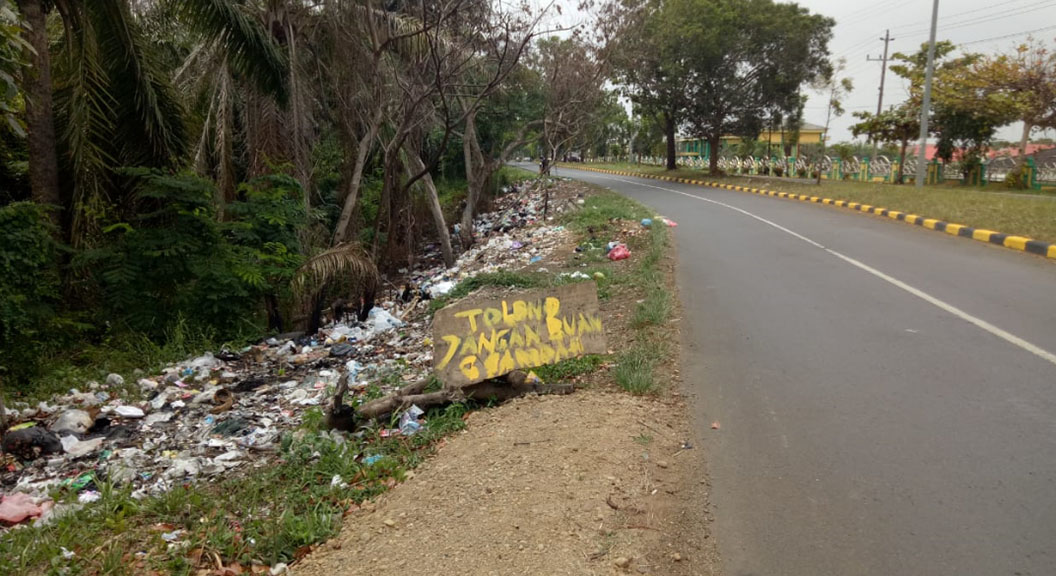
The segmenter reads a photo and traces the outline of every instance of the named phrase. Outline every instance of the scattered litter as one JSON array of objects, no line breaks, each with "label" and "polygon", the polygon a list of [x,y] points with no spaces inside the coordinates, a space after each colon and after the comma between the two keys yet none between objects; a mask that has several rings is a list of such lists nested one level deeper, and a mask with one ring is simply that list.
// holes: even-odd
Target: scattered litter
[{"label": "scattered litter", "polygon": [[643,218],[640,223],[641,223],[642,227],[648,228],[652,226],[653,222],[654,221],[650,218]]},{"label": "scattered litter", "polygon": [[[417,268],[401,271],[405,297],[382,289],[365,322],[352,317],[325,326],[318,335],[280,334],[237,351],[218,350],[166,366],[158,374],[111,375],[97,383],[87,381],[66,393],[32,405],[14,402],[7,411],[10,427],[3,437],[4,456],[0,456],[0,488],[4,493],[4,518],[10,518],[25,504],[32,519],[51,505],[72,507],[50,501],[56,487],[75,493],[80,504],[96,501],[100,479],[131,490],[134,498],[160,494],[198,479],[263,469],[280,458],[280,438],[296,433],[310,407],[322,405],[345,374],[354,403],[364,400],[369,391],[387,394],[403,383],[421,380],[433,370],[428,299],[449,295],[458,285],[474,276],[547,260],[570,245],[572,232],[543,221],[543,186],[532,182],[516,185],[493,200],[494,211],[480,215],[473,223],[473,243],[450,268],[444,266],[438,245],[427,246],[416,256]],[[421,411],[414,406],[401,414],[398,428],[377,431],[383,436],[411,436],[422,429]],[[549,215],[577,209],[576,199],[550,196]],[[377,454],[363,456],[363,465],[374,465],[384,456]],[[142,401],[123,398],[127,387],[139,392]],[[274,565],[271,574],[285,574],[286,565]],[[575,279],[589,278],[585,272],[576,272]]]},{"label": "scattered litter", "polygon": [[714,421],[711,425],[711,429],[716,430],[720,429],[720,424],[718,421]]},{"label": "scattered litter", "polygon": [[677,227],[678,225],[676,222],[667,218],[661,218],[661,221],[668,227]]}]

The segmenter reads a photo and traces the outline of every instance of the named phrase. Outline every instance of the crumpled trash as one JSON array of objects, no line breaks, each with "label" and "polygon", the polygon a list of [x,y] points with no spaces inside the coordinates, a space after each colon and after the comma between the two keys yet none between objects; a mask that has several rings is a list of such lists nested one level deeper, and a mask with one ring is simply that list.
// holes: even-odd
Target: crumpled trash
[{"label": "crumpled trash", "polygon": [[457,283],[454,281],[446,280],[435,283],[429,286],[427,290],[430,297],[437,298],[445,295],[451,292],[455,287]]},{"label": "crumpled trash", "polygon": [[115,413],[123,418],[134,419],[143,418],[145,415],[144,411],[140,408],[128,405],[120,405],[113,409]]},{"label": "crumpled trash", "polygon": [[330,350],[330,357],[345,357],[354,352],[355,348],[352,344],[345,342],[340,342],[333,345]]},{"label": "crumpled trash", "polygon": [[167,479],[181,479],[185,477],[195,477],[199,475],[201,471],[201,462],[199,458],[179,458],[174,460],[170,466],[163,472],[163,477]]},{"label": "crumpled trash", "polygon": [[379,461],[384,457],[381,455],[370,455],[363,458],[362,462],[366,465],[373,465]]},{"label": "crumpled trash", "polygon": [[668,227],[677,227],[678,225],[676,222],[667,218],[661,218],[661,221]]},{"label": "crumpled trash", "polygon": [[125,382],[124,377],[119,374],[112,373],[107,376],[106,381],[107,386],[116,387],[123,386]]},{"label": "crumpled trash", "polygon": [[612,261],[616,261],[626,259],[630,257],[630,252],[627,246],[623,244],[617,244],[608,254],[608,258]]},{"label": "crumpled trash", "polygon": [[63,436],[61,439],[62,449],[71,457],[76,458],[90,454],[100,449],[105,437],[100,437],[88,440],[80,440],[71,435],[69,436]]},{"label": "crumpled trash", "polygon": [[43,509],[34,502],[34,498],[27,494],[20,492],[0,497],[0,524],[9,525],[16,525],[23,522],[28,519],[40,517],[43,513]]},{"label": "crumpled trash", "polygon": [[399,420],[399,428],[401,435],[408,436],[414,435],[417,431],[421,429],[421,425],[417,420],[425,413],[418,406],[413,405],[402,413]]},{"label": "crumpled trash", "polygon": [[88,412],[81,410],[73,409],[61,413],[56,421],[51,425],[50,430],[57,434],[84,434],[94,425],[94,420]]},{"label": "crumpled trash", "polygon": [[648,228],[652,226],[653,222],[654,221],[650,218],[643,218],[640,223],[642,227]]},{"label": "crumpled trash", "polygon": [[58,453],[62,451],[62,445],[58,436],[40,426],[32,426],[32,427],[15,430],[9,430],[3,437],[2,448],[5,453],[13,455],[23,461],[29,461],[45,455]]},{"label": "crumpled trash", "polygon": [[371,309],[368,315],[368,322],[373,324],[374,332],[378,333],[403,326],[404,323],[383,308],[376,307]]}]

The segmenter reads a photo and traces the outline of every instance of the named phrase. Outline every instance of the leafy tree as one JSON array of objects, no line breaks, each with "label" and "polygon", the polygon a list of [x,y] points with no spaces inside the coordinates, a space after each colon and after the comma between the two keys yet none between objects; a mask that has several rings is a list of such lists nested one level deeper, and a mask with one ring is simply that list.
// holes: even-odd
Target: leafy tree
[{"label": "leafy tree", "polygon": [[19,100],[18,89],[15,78],[24,64],[25,54],[33,49],[21,38],[21,27],[12,0],[0,0],[0,121],[6,124],[12,131],[21,136],[25,134],[21,119],[16,114]]},{"label": "leafy tree", "polygon": [[637,56],[628,58],[624,68],[625,81],[632,86],[632,98],[646,109],[663,115],[668,139],[668,169],[675,168],[674,134],[678,127],[685,124],[693,135],[705,138],[712,149],[710,170],[717,173],[718,149],[722,136],[729,134],[753,138],[758,136],[766,116],[778,110],[794,114],[801,108],[800,88],[803,84],[825,76],[830,72],[827,56],[834,20],[813,14],[798,5],[776,3],[771,0],[672,0],[664,3],[646,4],[640,43],[631,46]]},{"label": "leafy tree", "polygon": [[969,79],[974,80],[980,90],[992,98],[996,97],[1013,118],[1023,122],[1023,132],[1019,143],[1020,151],[1020,162],[1025,162],[1027,146],[1032,133],[1037,130],[1056,129],[1056,52],[1033,39],[1015,49],[1014,53],[981,59],[970,71]]},{"label": "leafy tree", "polygon": [[900,184],[904,182],[904,169],[906,152],[909,142],[919,136],[920,126],[919,109],[913,107],[909,101],[899,106],[891,108],[877,115],[862,111],[853,114],[862,121],[852,126],[852,132],[855,136],[868,135],[871,141],[885,143],[897,143],[899,147],[899,162],[896,183]]},{"label": "leafy tree", "polygon": [[666,141],[666,166],[670,171],[676,169],[676,134],[684,122],[691,99],[690,91],[693,74],[687,51],[688,38],[683,38],[676,31],[682,5],[661,3],[657,0],[645,0],[630,13],[628,31],[618,50],[615,62],[618,77],[639,113],[645,116],[658,118]]}]

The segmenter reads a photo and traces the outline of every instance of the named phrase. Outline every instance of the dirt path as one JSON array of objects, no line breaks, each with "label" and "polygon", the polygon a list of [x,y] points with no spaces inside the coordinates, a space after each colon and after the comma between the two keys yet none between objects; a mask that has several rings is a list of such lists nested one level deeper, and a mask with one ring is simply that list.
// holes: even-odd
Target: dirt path
[{"label": "dirt path", "polygon": [[699,453],[681,447],[686,440],[695,445],[684,419],[685,405],[678,395],[665,400],[589,389],[564,397],[530,397],[469,415],[466,430],[449,441],[407,481],[369,506],[350,515],[340,536],[313,553],[291,571],[296,576],[344,574],[402,575],[416,573],[455,575],[524,574],[711,574],[715,557],[705,517],[708,486],[702,480]]}]

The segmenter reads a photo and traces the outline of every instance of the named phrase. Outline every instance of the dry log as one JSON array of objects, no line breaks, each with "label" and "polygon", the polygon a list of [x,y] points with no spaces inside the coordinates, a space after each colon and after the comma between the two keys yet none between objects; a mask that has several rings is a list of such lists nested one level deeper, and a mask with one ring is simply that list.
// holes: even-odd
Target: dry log
[{"label": "dry log", "polygon": [[515,371],[507,375],[505,379],[486,381],[459,388],[446,387],[439,391],[430,393],[422,393],[428,382],[423,380],[410,385],[388,396],[365,403],[356,409],[357,417],[364,419],[376,419],[399,411],[415,405],[423,409],[473,399],[480,401],[494,400],[503,401],[529,393],[546,394],[569,394],[575,389],[571,384],[549,384],[528,382],[525,372]]}]

